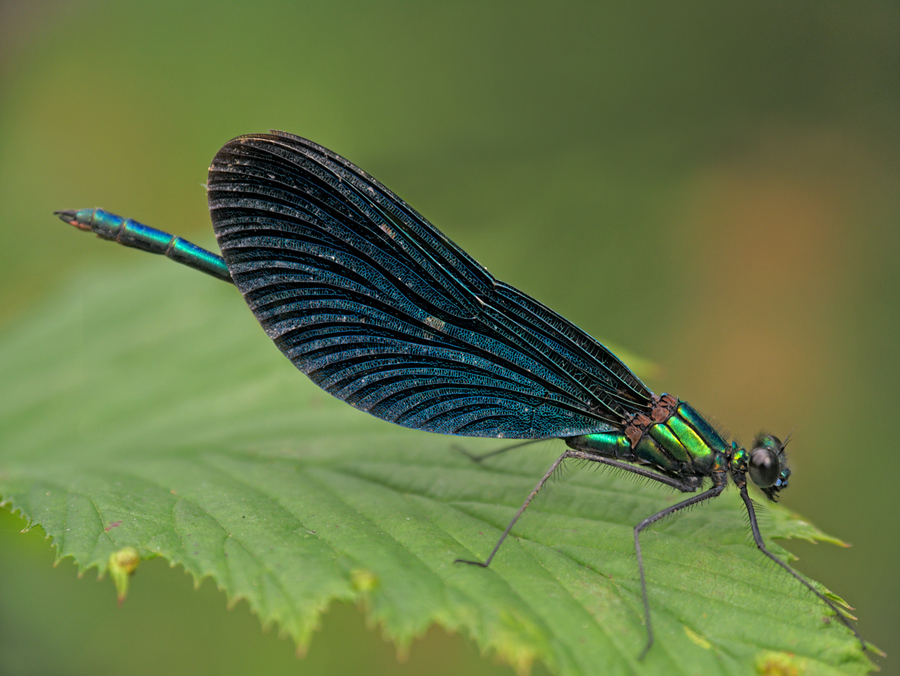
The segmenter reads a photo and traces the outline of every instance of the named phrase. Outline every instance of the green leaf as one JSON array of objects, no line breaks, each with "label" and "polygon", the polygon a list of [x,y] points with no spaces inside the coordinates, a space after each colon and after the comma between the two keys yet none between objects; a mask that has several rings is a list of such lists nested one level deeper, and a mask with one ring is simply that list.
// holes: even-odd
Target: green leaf
[{"label": "green leaf", "polygon": [[[752,673],[767,665],[800,665],[806,674],[865,674],[872,666],[857,642],[810,593],[766,560],[751,543],[739,498],[733,490],[709,505],[665,521],[642,537],[656,643],[643,663],[636,661],[645,640],[640,589],[632,542],[633,524],[678,499],[672,492],[616,475],[572,466],[532,504],[489,569],[453,564],[456,558],[484,559],[524,498],[562,448],[561,441],[544,442],[476,464],[451,449],[455,442],[474,452],[495,449],[499,442],[449,438],[402,429],[365,415],[321,392],[278,354],[232,287],[156,260],[127,274],[89,273],[0,336],[0,439],[0,500],[46,532],[61,556],[105,574],[111,555],[131,546],[144,558],[160,556],[187,569],[198,581],[209,575],[233,603],[245,599],[264,625],[275,624],[302,647],[308,644],[324,609],[336,600],[358,602],[402,651],[434,623],[472,638],[483,648],[523,670],[541,660],[556,674],[685,673]],[[762,523],[768,538],[789,536],[835,541],[774,505]]]}]

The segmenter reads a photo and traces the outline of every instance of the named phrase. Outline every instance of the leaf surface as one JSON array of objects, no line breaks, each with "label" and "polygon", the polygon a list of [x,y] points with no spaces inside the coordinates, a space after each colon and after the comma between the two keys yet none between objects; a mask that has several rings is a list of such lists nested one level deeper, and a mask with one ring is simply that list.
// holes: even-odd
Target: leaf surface
[{"label": "leaf surface", "polygon": [[[706,506],[664,521],[642,538],[657,643],[643,662],[636,661],[646,638],[632,535],[633,524],[679,499],[673,492],[604,471],[570,465],[533,503],[489,569],[453,564],[456,558],[484,559],[516,510],[563,446],[559,441],[543,442],[475,464],[451,448],[460,443],[473,452],[492,450],[503,442],[446,437],[406,430],[365,415],[321,392],[287,362],[267,339],[232,287],[156,261],[128,273],[88,272],[53,299],[5,329],[0,339],[0,500],[46,532],[60,555],[104,574],[111,554],[131,546],[144,558],[161,556],[199,579],[210,576],[233,603],[244,598],[265,625],[275,624],[301,646],[309,644],[323,610],[335,601],[358,602],[402,650],[434,623],[461,633],[520,669],[542,660],[557,674],[744,674],[786,665],[814,674],[863,674],[872,666],[855,640],[812,596],[758,553],[749,537],[738,495],[732,490]],[[779,506],[768,506],[763,532],[775,551],[789,557],[771,538],[794,537],[837,542]]]}]

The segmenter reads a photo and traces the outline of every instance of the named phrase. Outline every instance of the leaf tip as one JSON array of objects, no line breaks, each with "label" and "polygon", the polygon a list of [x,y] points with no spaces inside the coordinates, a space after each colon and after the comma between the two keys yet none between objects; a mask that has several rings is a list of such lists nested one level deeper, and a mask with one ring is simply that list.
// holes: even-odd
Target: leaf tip
[{"label": "leaf tip", "polygon": [[140,554],[134,547],[125,547],[112,553],[109,558],[108,565],[109,571],[117,590],[118,598],[118,603],[121,605],[127,594],[130,576],[134,574],[140,561]]}]

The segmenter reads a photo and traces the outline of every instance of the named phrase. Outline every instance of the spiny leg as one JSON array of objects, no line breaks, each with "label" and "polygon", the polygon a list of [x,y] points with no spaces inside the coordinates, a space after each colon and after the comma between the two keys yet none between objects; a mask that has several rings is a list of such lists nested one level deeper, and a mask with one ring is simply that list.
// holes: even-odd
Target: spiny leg
[{"label": "spiny leg", "polygon": [[507,536],[518,519],[551,476],[556,469],[566,458],[571,457],[572,451],[566,451],[560,457],[555,460],[545,474],[539,481],[535,487],[516,513],[500,537],[492,551],[484,562],[460,559],[456,559],[453,563],[464,563],[487,568]]},{"label": "spiny leg", "polygon": [[484,562],[460,559],[456,559],[453,563],[464,563],[487,568],[519,518],[561,463],[568,458],[572,458],[596,462],[617,468],[664,484],[684,492],[692,492],[696,490],[698,485],[696,481],[687,481],[661,475],[653,471],[585,451],[567,450],[555,460],[540,480],[516,513],[500,537],[492,551]]},{"label": "spiny leg", "polygon": [[548,439],[530,439],[507,446],[479,455],[471,453],[459,444],[454,444],[451,448],[475,462],[480,462],[488,458],[505,453],[508,451],[520,448],[529,445],[544,441],[548,441]]},{"label": "spiny leg", "polygon": [[640,522],[634,529],[634,543],[639,569],[647,635],[647,643],[637,659],[642,660],[654,642],[645,575],[639,538],[641,531],[657,521],[676,512],[691,506],[718,496],[725,488],[727,484],[723,483],[714,485],[706,491],[698,495],[689,498],[681,502],[666,508]]},{"label": "spiny leg", "polygon": [[777,557],[768,550],[759,531],[756,514],[745,484],[740,487],[740,493],[746,507],[750,521],[752,535],[759,550],[780,566],[812,592],[825,604],[831,609],[845,626],[849,628],[862,645],[863,650],[869,650],[868,646],[848,617],[830,600],[820,592],[806,579],[789,565]]}]

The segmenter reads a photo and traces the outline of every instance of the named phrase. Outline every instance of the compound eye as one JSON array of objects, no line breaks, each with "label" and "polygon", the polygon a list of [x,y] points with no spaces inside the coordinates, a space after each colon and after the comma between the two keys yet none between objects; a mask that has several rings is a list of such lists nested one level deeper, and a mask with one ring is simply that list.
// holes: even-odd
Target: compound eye
[{"label": "compound eye", "polygon": [[749,472],[751,480],[758,486],[762,488],[767,488],[773,486],[779,479],[781,471],[781,464],[777,456],[776,452],[768,448],[755,448],[751,454],[749,462]]}]

